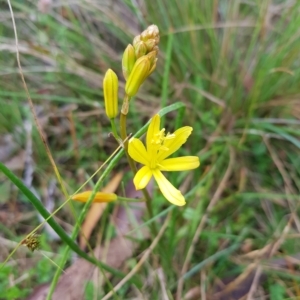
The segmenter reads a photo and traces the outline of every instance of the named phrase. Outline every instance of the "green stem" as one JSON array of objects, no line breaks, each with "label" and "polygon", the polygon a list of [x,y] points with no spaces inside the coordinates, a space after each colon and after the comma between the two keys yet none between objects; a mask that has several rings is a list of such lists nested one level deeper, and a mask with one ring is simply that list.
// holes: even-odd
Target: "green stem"
[{"label": "green stem", "polygon": [[117,199],[117,200],[121,201],[130,202],[145,202],[145,199],[134,198],[130,198],[118,196]]},{"label": "green stem", "polygon": [[129,156],[128,151],[128,144],[126,126],[126,122],[127,116],[122,113],[121,112],[120,121],[120,132],[121,138],[124,142],[123,141],[124,145],[125,153],[127,157],[127,159],[131,169],[134,173],[134,175],[137,171],[136,166],[132,158]]},{"label": "green stem", "polygon": [[118,141],[119,144],[121,141],[120,137],[119,137],[115,123],[115,119],[113,118],[114,119],[110,119],[111,127],[114,138]]},{"label": "green stem", "polygon": [[[126,127],[127,115],[122,112],[121,111],[120,122],[120,132],[122,140],[125,140],[127,137]],[[146,200],[146,205],[148,212],[150,218],[153,218],[153,212],[151,204],[151,198],[146,188],[145,188],[141,190]],[[124,143],[124,147],[128,162],[132,171],[134,174],[134,176],[137,172],[137,169],[135,163],[128,153],[128,141],[125,141]],[[153,233],[156,233],[156,230],[154,226],[152,226],[153,228]],[[124,103],[126,100],[127,99],[124,99]]]}]

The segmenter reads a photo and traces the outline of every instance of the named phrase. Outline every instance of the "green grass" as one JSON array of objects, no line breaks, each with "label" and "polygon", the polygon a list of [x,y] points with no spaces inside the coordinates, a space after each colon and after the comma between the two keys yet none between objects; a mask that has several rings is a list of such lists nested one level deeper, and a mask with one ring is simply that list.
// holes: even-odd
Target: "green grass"
[{"label": "green grass", "polygon": [[[296,254],[299,248],[297,218],[292,221],[287,234],[283,234],[291,215],[298,210],[300,183],[300,106],[299,99],[300,89],[299,30],[300,26],[299,3],[286,1],[171,1],[145,0],[139,8],[134,0],[104,6],[99,2],[78,2],[71,7],[59,3],[45,14],[40,13],[33,2],[12,0],[19,39],[21,60],[27,84],[54,159],[69,193],[73,193],[82,183],[81,176],[90,177],[115,149],[117,144],[107,135],[111,131],[103,107],[102,79],[107,68],[111,68],[118,74],[121,90],[124,86],[121,65],[122,53],[129,42],[148,25],[157,24],[161,34],[160,49],[157,69],[145,83],[133,101],[128,120],[129,132],[135,133],[161,108],[179,101],[186,105],[185,111],[166,114],[163,124],[169,132],[183,125],[193,126],[193,133],[178,155],[199,155],[202,165],[193,172],[171,173],[167,175],[174,185],[185,189],[187,205],[182,208],[172,207],[156,190],[153,205],[157,227],[161,226],[167,213],[161,215],[166,209],[171,211],[170,221],[162,239],[138,273],[139,280],[144,283],[153,280],[153,285],[138,286],[139,291],[148,299],[162,299],[162,289],[159,281],[152,272],[162,269],[169,299],[175,299],[179,280],[183,277],[182,296],[200,283],[208,295],[212,294],[216,280],[242,274],[253,260],[234,259],[239,255],[263,248],[281,238],[281,243],[269,259]],[[0,42],[0,136],[10,138],[10,142],[0,139],[0,154],[7,145],[10,155],[3,160],[4,165],[26,147],[27,140],[23,122],[33,122],[17,67],[11,18],[7,4],[1,3]],[[49,260],[33,255],[34,260],[15,269],[8,265],[0,271],[2,290],[7,289],[6,299],[22,298],[31,293],[34,287],[54,277],[55,269]],[[293,267],[282,270],[265,269],[268,279],[262,286],[264,293],[274,299],[300,296],[297,287],[300,276]],[[55,175],[35,126],[32,131],[34,168],[33,185],[40,199]],[[1,212],[33,212],[29,202],[0,173],[0,191],[4,191]],[[20,241],[39,223],[34,216],[24,221],[10,225],[6,222],[0,236],[11,241]],[[138,243],[137,253],[133,253],[131,269],[140,258],[140,254],[147,249],[155,237]],[[75,216],[67,206],[57,213],[57,217],[72,225],[76,225]],[[139,295],[128,282],[118,293],[121,300]],[[65,245],[48,237],[49,251],[62,253]],[[26,279],[11,287],[10,273],[16,279],[27,273]],[[10,170],[20,178],[24,177],[24,165]],[[55,209],[66,200],[60,191],[55,201]],[[119,171],[126,167],[126,161],[123,157],[114,168]],[[89,281],[87,295],[93,295],[97,287]],[[13,258],[22,259],[25,251],[17,251]],[[206,220],[201,231],[197,230],[204,215]],[[118,271],[128,273],[128,263]],[[72,123],[75,129],[76,138],[70,134]],[[81,206],[75,206],[75,213],[79,216]],[[118,281],[117,276],[109,282],[115,286]],[[194,250],[186,258],[194,240]],[[109,284],[105,284],[104,291],[109,292]],[[92,246],[96,244],[96,238],[90,241]],[[3,253],[9,253],[12,249],[8,247]],[[150,226],[145,216],[145,226]],[[1,262],[7,257],[1,254]],[[187,268],[182,272],[185,260]]]}]

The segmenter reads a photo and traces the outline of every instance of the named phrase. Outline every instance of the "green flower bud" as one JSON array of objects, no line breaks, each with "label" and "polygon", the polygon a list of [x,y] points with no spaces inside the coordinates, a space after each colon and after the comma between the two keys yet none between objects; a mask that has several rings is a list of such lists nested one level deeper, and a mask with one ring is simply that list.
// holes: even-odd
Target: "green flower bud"
[{"label": "green flower bud", "polygon": [[127,80],[131,72],[136,61],[135,51],[133,46],[130,43],[125,50],[122,59],[122,69],[125,80]]},{"label": "green flower bud", "polygon": [[105,106],[105,110],[107,115],[109,119],[112,119],[116,117],[118,113],[118,78],[114,71],[110,69],[108,69],[104,77],[103,82],[103,87]]},{"label": "green flower bud", "polygon": [[125,91],[127,95],[131,97],[136,95],[137,92],[141,85],[148,76],[151,68],[152,67],[149,59],[147,56],[143,56],[137,60],[129,76],[125,86]]}]

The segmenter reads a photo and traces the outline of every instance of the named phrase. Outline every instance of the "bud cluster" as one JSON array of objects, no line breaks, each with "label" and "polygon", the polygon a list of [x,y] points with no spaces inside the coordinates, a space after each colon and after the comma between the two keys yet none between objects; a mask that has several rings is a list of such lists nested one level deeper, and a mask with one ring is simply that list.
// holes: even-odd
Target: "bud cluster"
[{"label": "bud cluster", "polygon": [[[151,25],[139,35],[138,35],[133,39],[133,43],[128,45],[123,54],[122,61],[122,68],[124,77],[126,81],[125,92],[127,96],[126,101],[128,102],[130,98],[136,95],[140,87],[148,76],[155,70],[156,66],[158,50],[158,44],[160,39],[158,26],[154,25]],[[112,121],[118,114],[118,77],[110,68],[104,76],[103,87],[106,114]],[[129,106],[126,102],[124,106]]]},{"label": "bud cluster", "polygon": [[129,44],[125,50],[122,61],[122,68],[124,77],[126,81],[125,91],[127,95],[131,97],[135,95],[141,85],[150,74],[155,70],[156,66],[157,57],[158,51],[158,44],[160,39],[158,27],[155,25],[151,25],[139,35],[135,37],[133,41],[133,45]]},{"label": "bud cluster", "polygon": [[155,25],[151,25],[139,35],[134,38],[133,42],[133,46],[135,50],[136,59],[137,59],[144,55],[153,51],[157,54],[158,52],[158,44],[160,39],[158,27]]}]

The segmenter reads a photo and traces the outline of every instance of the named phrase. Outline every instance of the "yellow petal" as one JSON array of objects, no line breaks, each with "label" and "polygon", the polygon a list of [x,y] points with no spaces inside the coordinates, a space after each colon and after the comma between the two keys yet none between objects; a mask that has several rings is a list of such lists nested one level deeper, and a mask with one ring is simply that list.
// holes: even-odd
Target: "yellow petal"
[{"label": "yellow petal", "polygon": [[148,166],[145,166],[141,168],[136,174],[133,181],[135,186],[136,190],[144,189],[149,182],[152,176],[152,172]]},{"label": "yellow petal", "polygon": [[147,149],[148,153],[151,153],[151,146],[152,146],[151,142],[153,139],[155,134],[157,134],[160,130],[160,117],[159,115],[155,115],[151,120],[149,127],[148,126],[146,141]]},{"label": "yellow petal", "polygon": [[159,163],[159,169],[162,171],[181,171],[194,169],[198,167],[199,167],[200,163],[199,158],[195,156],[185,156],[183,157],[182,157],[166,159]]},{"label": "yellow petal", "polygon": [[129,154],[132,159],[144,165],[148,165],[150,160],[148,156],[148,154],[145,147],[142,142],[139,139],[133,138],[129,140],[128,152]]},{"label": "yellow petal", "polygon": [[159,170],[154,170],[153,173],[155,179],[162,193],[167,200],[173,204],[178,206],[182,206],[186,204],[185,199],[179,190],[176,189],[165,177]]},{"label": "yellow petal", "polygon": [[[110,202],[117,200],[117,195],[113,193],[109,193],[97,192],[94,199],[93,198],[93,203],[97,203]],[[79,193],[73,196],[72,199],[73,200],[79,201],[82,202],[87,202],[89,198],[92,193],[92,191],[87,191],[85,192]]]},{"label": "yellow petal", "polygon": [[164,146],[169,149],[166,151],[160,151],[157,157],[157,160],[160,162],[175,152],[184,144],[194,128],[187,126],[184,127],[180,128],[173,133],[175,136],[175,138],[171,139],[165,141]]}]

